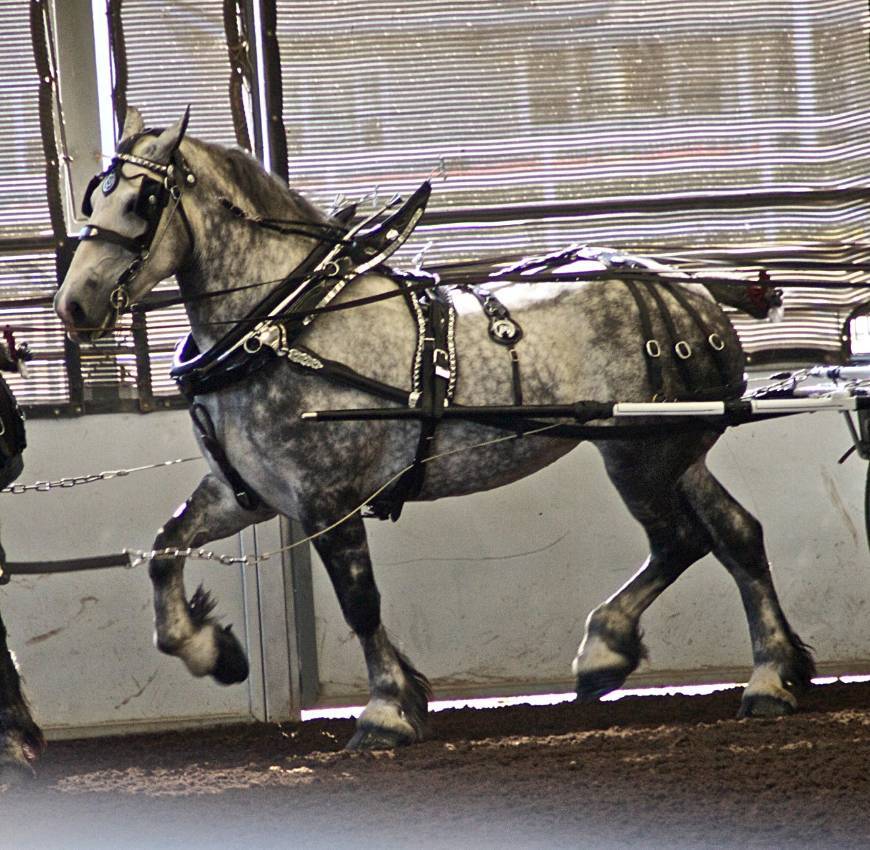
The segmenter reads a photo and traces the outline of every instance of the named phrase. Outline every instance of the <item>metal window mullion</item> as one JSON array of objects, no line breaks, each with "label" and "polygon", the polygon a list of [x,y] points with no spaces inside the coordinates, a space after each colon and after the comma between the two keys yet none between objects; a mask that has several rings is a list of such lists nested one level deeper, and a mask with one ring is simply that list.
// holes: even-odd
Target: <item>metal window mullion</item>
[{"label": "metal window mullion", "polygon": [[126,44],[124,35],[122,15],[122,6],[123,0],[107,0],[106,5],[113,79],[112,92],[112,100],[116,123],[116,134],[119,139],[126,119],[128,72]]},{"label": "metal window mullion", "polygon": [[237,145],[249,151],[253,151],[244,107],[243,88],[245,81],[253,91],[253,71],[251,59],[250,34],[252,30],[249,3],[244,0],[224,0],[223,10],[225,31],[230,68],[229,97]]},{"label": "metal window mullion", "polygon": [[[260,53],[261,60],[255,67],[263,67],[264,79],[257,81],[263,92],[264,98],[254,97],[254,104],[257,127],[264,127],[267,134],[270,153],[269,169],[287,183],[289,176],[289,168],[286,132],[283,117],[283,87],[279,46],[277,36],[277,15],[276,4],[267,0],[251,0],[252,3],[259,3],[260,30],[256,34],[254,41],[256,50]],[[258,112],[261,103],[265,103],[266,116]],[[259,153],[262,161],[262,149]]]}]

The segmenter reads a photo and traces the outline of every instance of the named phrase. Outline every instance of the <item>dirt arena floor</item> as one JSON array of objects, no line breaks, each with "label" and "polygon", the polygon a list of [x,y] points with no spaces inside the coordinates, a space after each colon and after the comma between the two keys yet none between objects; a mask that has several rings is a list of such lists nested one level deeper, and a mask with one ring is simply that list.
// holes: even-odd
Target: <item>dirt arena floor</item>
[{"label": "dirt arena floor", "polygon": [[37,781],[0,793],[0,848],[37,848],[317,848],[724,848],[870,848],[870,684],[816,686],[803,700],[800,714],[785,719],[737,721],[738,690],[701,697],[628,697],[614,703],[447,711],[432,715],[430,740],[396,752],[356,754],[340,750],[352,732],[352,721],[311,721],[297,725],[262,725],[52,743],[41,764]]}]

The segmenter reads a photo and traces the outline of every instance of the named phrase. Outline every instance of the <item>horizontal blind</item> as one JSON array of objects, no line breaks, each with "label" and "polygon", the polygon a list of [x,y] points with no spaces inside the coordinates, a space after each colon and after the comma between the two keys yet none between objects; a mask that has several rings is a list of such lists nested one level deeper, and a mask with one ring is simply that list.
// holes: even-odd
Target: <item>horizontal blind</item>
[{"label": "horizontal blind", "polygon": [[[164,127],[179,119],[188,104],[192,107],[188,133],[202,139],[227,145],[236,144],[228,92],[230,67],[223,22],[222,3],[208,0],[189,0],[183,3],[155,2],[151,0],[124,0],[121,9],[128,77],[127,102],[141,111],[147,126]],[[168,374],[175,342],[187,332],[189,325],[183,308],[149,314],[146,322],[153,394],[158,397],[177,395],[177,389]],[[111,380],[124,382],[120,370],[126,367],[128,376],[136,377],[132,336],[128,319],[118,340],[124,353],[118,360],[118,372]],[[160,286],[161,291],[176,288],[173,280]]]},{"label": "horizontal blind", "polygon": [[5,240],[15,237],[52,236],[46,197],[45,164],[42,147],[37,95],[39,83],[34,60],[29,21],[30,5],[29,0],[6,0],[0,7],[0,163],[0,239]]},{"label": "horizontal blind", "polygon": [[[673,255],[690,248],[698,268],[725,263],[754,277],[758,267],[744,268],[744,249],[751,248],[755,264],[774,256],[797,262],[811,255],[841,267],[799,275],[803,282],[855,282],[855,290],[832,297],[830,290],[786,291],[787,321],[777,326],[735,320],[752,353],[813,351],[835,358],[840,350],[840,329],[849,311],[864,300],[865,274],[855,275],[850,265],[863,259],[870,192],[816,200],[811,191],[853,190],[870,185],[868,9],[864,0],[776,0],[762,5],[745,0],[676,3],[657,0],[494,2],[399,2],[331,0],[314,5],[298,0],[278,0],[277,11],[291,183],[325,206],[340,192],[354,199],[376,187],[381,198],[409,189],[432,172],[437,177],[429,214],[404,259],[431,240],[428,259],[442,261],[508,253],[538,253],[576,242]],[[746,206],[721,204],[722,193],[755,196]],[[811,190],[799,203],[782,203],[783,191]],[[796,272],[782,266],[770,276],[794,279]],[[778,201],[764,205],[765,192]],[[598,200],[594,212],[581,207]]]},{"label": "horizontal blind", "polygon": [[186,0],[182,3],[147,0],[124,0],[121,9],[128,71],[127,102],[141,111],[149,127],[164,127],[178,119],[189,103],[191,108],[190,133],[209,141],[229,145],[236,144],[228,95],[230,71],[222,14],[222,3],[215,0]]},{"label": "horizontal blind", "polygon": [[26,381],[17,375],[5,375],[19,402],[27,407],[65,405],[70,397],[64,358],[64,333],[50,305],[56,288],[54,243],[48,204],[38,98],[39,85],[30,30],[31,3],[26,0],[9,0],[0,6],[0,187],[0,329],[9,326],[15,329],[17,343],[27,342],[34,356]]}]

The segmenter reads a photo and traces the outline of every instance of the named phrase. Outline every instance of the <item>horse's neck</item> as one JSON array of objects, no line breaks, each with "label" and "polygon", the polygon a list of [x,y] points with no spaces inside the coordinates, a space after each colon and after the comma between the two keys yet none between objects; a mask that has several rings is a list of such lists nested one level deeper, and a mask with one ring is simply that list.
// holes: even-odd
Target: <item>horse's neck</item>
[{"label": "horse's neck", "polygon": [[[313,247],[312,240],[291,235],[282,235],[233,216],[217,201],[220,196],[236,201],[239,195],[200,156],[194,165],[199,181],[196,203],[185,207],[192,228],[195,244],[192,261],[177,276],[182,296],[188,299],[187,310],[194,338],[202,351],[211,346],[237,322],[249,314],[301,261]],[[245,202],[242,208],[253,213],[250,203]],[[214,297],[199,297],[221,292],[227,293]]]}]

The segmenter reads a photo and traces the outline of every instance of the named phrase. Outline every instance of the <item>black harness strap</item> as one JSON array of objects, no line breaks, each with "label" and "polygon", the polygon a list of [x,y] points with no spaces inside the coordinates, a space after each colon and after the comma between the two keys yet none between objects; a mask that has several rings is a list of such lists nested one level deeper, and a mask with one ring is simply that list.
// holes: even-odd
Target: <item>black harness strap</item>
[{"label": "black harness strap", "polygon": [[625,278],[624,282],[638,309],[639,319],[644,340],[643,349],[649,382],[652,389],[652,399],[655,400],[662,397],[664,390],[664,383],[661,362],[661,347],[655,337],[649,310],[637,284],[631,280]]},{"label": "black harness strap", "polygon": [[724,353],[725,344],[716,333],[711,333],[696,307],[692,304],[688,294],[676,283],[669,281],[663,280],[662,283],[692,320],[700,333],[706,340],[723,386],[727,386],[729,382],[729,370],[727,360]]},{"label": "black harness strap", "polygon": [[451,368],[449,353],[450,316],[453,308],[449,298],[436,285],[420,303],[424,310],[425,327],[420,365],[420,393],[419,406],[423,412],[420,421],[420,431],[414,460],[410,468],[393,484],[373,499],[367,506],[366,516],[396,521],[400,516],[405,502],[416,497],[422,489],[425,480],[426,462],[431,456],[435,433],[449,399]]},{"label": "black harness strap", "polygon": [[220,441],[217,437],[212,419],[207,410],[201,403],[193,402],[190,407],[191,418],[201,437],[203,445],[219,468],[231,487],[238,503],[244,510],[254,510],[260,506],[262,502],[259,496],[244,480],[229,460]]},{"label": "black harness strap", "polygon": [[[308,374],[315,372],[318,376],[336,383],[354,388],[389,401],[395,402],[407,406],[410,392],[365,376],[342,363],[324,358],[314,353],[302,346],[296,345],[292,351],[300,353],[307,359],[304,363],[290,356],[286,357],[292,366]],[[270,354],[272,349],[266,349]]]},{"label": "black harness strap", "polygon": [[648,292],[655,302],[667,333],[670,339],[669,347],[674,355],[675,362],[682,381],[689,393],[694,394],[697,384],[687,361],[691,357],[692,351],[689,343],[680,338],[680,334],[667,303],[658,289],[656,283],[649,281],[644,281],[640,284]]},{"label": "black harness strap", "polygon": [[489,320],[488,331],[490,338],[495,342],[506,347],[509,354],[511,371],[512,391],[515,406],[520,406],[523,402],[523,397],[519,355],[516,347],[523,336],[523,330],[496,295],[483,287],[468,284],[457,287],[461,290],[473,294],[480,304],[483,311]]}]

